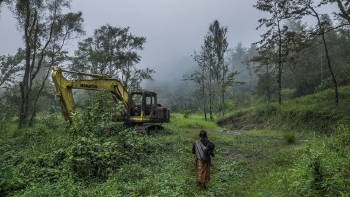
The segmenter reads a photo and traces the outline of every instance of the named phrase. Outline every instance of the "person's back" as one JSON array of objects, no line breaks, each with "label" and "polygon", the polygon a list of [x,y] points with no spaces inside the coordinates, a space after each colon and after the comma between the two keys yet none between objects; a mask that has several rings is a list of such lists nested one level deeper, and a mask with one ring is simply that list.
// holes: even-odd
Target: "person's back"
[{"label": "person's back", "polygon": [[198,140],[193,144],[192,153],[195,154],[196,172],[197,181],[203,188],[207,188],[205,184],[209,182],[210,178],[210,174],[211,156],[215,157],[214,153],[215,145],[211,142],[208,140],[206,131],[202,130],[199,135],[200,139]]}]

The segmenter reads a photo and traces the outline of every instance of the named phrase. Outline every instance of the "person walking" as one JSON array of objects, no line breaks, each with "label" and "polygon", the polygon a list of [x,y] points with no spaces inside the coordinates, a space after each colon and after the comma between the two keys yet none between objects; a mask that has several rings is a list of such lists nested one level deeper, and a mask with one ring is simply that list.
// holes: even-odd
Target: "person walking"
[{"label": "person walking", "polygon": [[195,156],[196,176],[197,183],[204,189],[207,189],[206,185],[210,180],[210,172],[211,160],[211,156],[215,157],[214,151],[215,145],[211,142],[209,141],[207,136],[207,132],[203,130],[201,130],[199,134],[200,139],[196,141],[193,145],[192,150],[192,152]]}]

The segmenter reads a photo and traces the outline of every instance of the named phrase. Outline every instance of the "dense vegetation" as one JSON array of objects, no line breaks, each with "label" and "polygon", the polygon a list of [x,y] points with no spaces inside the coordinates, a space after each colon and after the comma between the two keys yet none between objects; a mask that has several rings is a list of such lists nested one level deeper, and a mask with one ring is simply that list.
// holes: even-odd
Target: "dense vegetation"
[{"label": "dense vegetation", "polygon": [[[11,195],[38,196],[44,195],[55,196],[59,195],[70,196],[176,196],[180,195],[189,196],[205,195],[210,196],[312,196],[349,194],[349,153],[350,132],[345,125],[338,122],[330,122],[331,132],[324,136],[316,127],[312,130],[301,126],[274,128],[266,128],[262,130],[222,130],[213,122],[203,120],[200,115],[188,114],[173,114],[170,123],[164,125],[166,130],[147,136],[143,136],[132,130],[122,129],[119,124],[111,123],[110,107],[102,108],[100,106],[110,106],[111,102],[105,93],[96,93],[93,102],[86,103],[86,110],[76,113],[77,125],[67,132],[65,124],[60,115],[53,111],[39,116],[37,123],[33,128],[16,130],[16,120],[13,118],[2,133],[1,144],[1,193]],[[208,191],[202,191],[195,185],[193,159],[191,151],[192,143],[197,138],[199,129],[209,130],[209,138],[217,145],[216,156],[213,161],[212,176]],[[295,100],[287,101],[295,104],[287,110],[302,114],[303,105],[314,103],[312,97],[332,101],[331,89],[322,93]],[[274,117],[265,112],[259,115],[266,121],[275,121]],[[85,121],[86,124],[79,124],[89,114],[94,114],[95,120]],[[272,105],[266,105],[249,111],[269,109]],[[344,94],[350,92],[348,86],[340,91]],[[342,121],[349,117],[344,108]],[[231,122],[221,125],[227,128],[233,126]],[[295,121],[305,116],[295,116],[291,121]],[[317,121],[308,124],[317,126]],[[241,111],[230,115],[235,117]],[[282,109],[274,109],[277,114]],[[254,113],[249,113],[254,121]],[[103,127],[106,125],[114,125],[114,127]],[[316,107],[326,106],[321,103]]]},{"label": "dense vegetation", "polygon": [[[124,112],[123,106],[112,99],[108,92],[73,92],[77,111],[72,114],[73,121],[71,125],[64,121],[55,93],[55,88],[49,76],[56,65],[68,70],[104,74],[119,80],[128,91],[143,91],[143,80],[152,79],[155,70],[139,65],[146,38],[133,33],[129,27],[112,26],[107,24],[97,28],[92,35],[81,40],[72,54],[66,47],[68,42],[84,37],[82,12],[70,12],[70,0],[0,0],[0,6],[7,5],[16,20],[25,45],[14,54],[0,55],[0,196],[350,196],[350,82],[349,78],[350,66],[349,58],[350,40],[350,5],[348,0],[257,0],[253,7],[264,13],[257,28],[263,32],[260,39],[247,48],[241,44],[232,47],[228,40],[229,28],[215,19],[210,25],[199,50],[193,53],[192,58],[197,67],[184,74],[182,82],[171,86],[160,84],[149,87],[158,91],[159,102],[172,110],[170,122],[163,124],[164,130],[144,135],[131,128],[125,128],[121,122],[114,122],[116,116]],[[216,156],[213,160],[212,175],[208,191],[201,190],[195,183],[194,158],[191,152],[192,144],[202,129],[208,131],[210,140],[216,144]],[[72,74],[67,78],[86,79]],[[331,5],[335,10],[331,13]]]}]

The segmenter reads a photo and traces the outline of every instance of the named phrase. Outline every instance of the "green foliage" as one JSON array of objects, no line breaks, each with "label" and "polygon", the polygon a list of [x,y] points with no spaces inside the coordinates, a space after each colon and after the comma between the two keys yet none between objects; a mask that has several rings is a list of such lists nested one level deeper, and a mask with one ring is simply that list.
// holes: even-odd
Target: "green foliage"
[{"label": "green foliage", "polygon": [[140,84],[143,79],[152,79],[153,70],[149,68],[142,69],[137,67],[137,65],[141,60],[139,53],[142,49],[146,41],[146,37],[139,37],[132,34],[129,27],[115,27],[107,24],[100,27],[101,28],[96,29],[93,36],[85,39],[81,42],[78,43],[78,48],[75,52],[75,57],[71,59],[73,60],[72,69],[78,71],[96,73],[105,74],[117,79],[123,83],[124,87],[130,90],[140,89]]},{"label": "green foliage", "polygon": [[322,143],[315,143],[304,150],[301,156],[297,161],[295,166],[290,171],[293,183],[290,187],[295,193],[296,195],[309,196],[346,196],[350,195],[350,191],[349,187],[350,181],[348,177],[350,176],[350,157],[349,159],[350,151],[350,131],[342,125],[339,125],[335,136],[324,140]]},{"label": "green foliage", "polygon": [[243,176],[243,171],[240,163],[236,161],[231,160],[227,160],[222,162],[220,167],[218,170],[218,176],[221,182],[226,182],[236,178],[242,178]]},{"label": "green foliage", "polygon": [[323,81],[316,87],[315,88],[315,93],[318,93],[323,91],[329,88],[329,81],[325,80]]},{"label": "green foliage", "polygon": [[66,124],[60,115],[56,110],[54,107],[51,107],[48,112],[44,112],[40,115],[39,120],[40,122],[48,128],[53,130],[57,129],[63,125],[65,125]]},{"label": "green foliage", "polygon": [[183,76],[187,80],[192,80],[196,85],[198,89],[194,91],[204,114],[204,110],[206,107],[206,113],[213,114],[214,112],[218,112],[224,114],[225,110],[225,95],[229,87],[231,87],[243,84],[242,82],[237,82],[235,77],[238,73],[236,70],[232,71],[225,62],[225,54],[228,48],[227,35],[228,30],[227,27],[221,25],[218,20],[213,20],[215,21],[209,25],[209,30],[204,38],[201,50],[197,55],[196,51],[193,56],[194,61],[198,64],[198,68],[193,72],[187,76]]},{"label": "green foliage", "polygon": [[139,136],[134,130],[126,129],[120,131],[117,135],[113,137],[113,141],[109,140],[100,140],[96,138],[91,138],[81,137],[67,150],[68,158],[67,160],[72,171],[76,173],[79,178],[88,180],[92,178],[104,179],[111,175],[113,171],[119,169],[121,165],[127,164],[144,159],[148,153],[152,152],[151,146],[146,141],[145,137]]},{"label": "green foliage", "polygon": [[283,135],[284,140],[289,144],[294,144],[296,142],[296,138],[294,134],[292,133],[287,133]]},{"label": "green foliage", "polygon": [[188,109],[187,108],[184,112],[184,117],[185,119],[189,118],[190,114],[191,116],[192,111]]},{"label": "green foliage", "polygon": [[260,74],[259,79],[256,87],[256,91],[257,95],[262,96],[265,98],[265,102],[268,103],[270,103],[273,95],[276,94],[277,90],[277,84],[275,80],[275,77],[272,76],[272,73],[265,73],[261,75]]},{"label": "green foliage", "polygon": [[278,108],[276,106],[272,105],[264,105],[266,106],[258,107],[257,106],[256,111],[259,116],[268,115],[272,115],[272,114],[277,112]]},{"label": "green foliage", "polygon": [[[350,133],[345,127],[338,127],[332,138],[316,138],[312,140],[305,133],[290,131],[290,135],[299,139],[297,144],[287,144],[283,138],[285,132],[266,130],[238,131],[242,135],[237,135],[215,132],[221,129],[213,121],[205,121],[201,115],[193,114],[186,119],[183,114],[172,114],[170,123],[164,124],[165,129],[172,132],[157,133],[150,136],[141,136],[133,130],[113,129],[112,135],[105,135],[96,131],[101,128],[91,126],[88,132],[77,132],[75,136],[69,135],[64,130],[65,124],[59,125],[58,129],[49,128],[44,119],[40,118],[35,127],[18,131],[16,135],[0,142],[0,158],[2,162],[0,166],[0,191],[2,195],[33,196],[191,196],[310,196],[339,194],[348,192],[345,186],[349,185],[347,178],[349,174]],[[194,166],[194,160],[191,150],[194,140],[198,139],[198,133],[201,128],[208,131],[209,139],[216,144],[216,156],[212,159],[211,178],[208,190],[202,191],[196,186]],[[279,113],[281,108],[274,104],[259,108],[259,114],[263,116]],[[95,99],[85,108],[98,113],[97,104],[105,99]],[[102,116],[95,119],[101,121],[105,121],[106,126],[111,120],[107,109],[106,115],[104,110],[100,111]],[[304,113],[309,116],[312,110]],[[100,104],[102,108],[109,105]],[[310,144],[306,149],[304,144]]]},{"label": "green foliage", "polygon": [[8,123],[15,114],[13,113],[17,110],[14,110],[12,105],[0,101],[0,131],[4,131],[7,127],[7,125]]},{"label": "green foliage", "polygon": [[48,132],[47,127],[40,125],[38,127],[28,128],[22,130],[21,132],[24,133],[24,142],[31,143],[41,143],[45,141],[48,135]]},{"label": "green foliage", "polygon": [[93,96],[93,101],[87,100],[86,101],[85,109],[81,112],[76,112],[73,115],[73,122],[72,126],[71,131],[74,135],[79,135],[83,136],[94,135],[101,136],[106,134],[105,129],[113,124],[112,122],[115,117],[121,114],[121,104],[117,104],[113,99],[111,94],[109,92],[101,91],[96,91]]},{"label": "green foliage", "polygon": [[0,58],[0,87],[9,87],[11,83],[13,83],[18,75],[17,73],[21,70],[22,70],[22,68],[19,63],[23,60],[24,56],[24,52],[22,49],[18,49],[18,52],[13,56],[5,56],[1,55]]},{"label": "green foliage", "polygon": [[335,125],[339,123],[349,123],[350,117],[350,107],[349,103],[350,93],[350,86],[346,86],[339,88],[340,98],[344,100],[339,103],[338,107],[334,104],[333,91],[331,88],[318,93],[293,99],[283,101],[282,106],[277,103],[262,104],[252,107],[236,111],[221,119],[217,122],[222,126],[232,126],[236,128],[268,128],[281,129],[279,128],[287,129],[314,130],[322,132],[331,133]]}]

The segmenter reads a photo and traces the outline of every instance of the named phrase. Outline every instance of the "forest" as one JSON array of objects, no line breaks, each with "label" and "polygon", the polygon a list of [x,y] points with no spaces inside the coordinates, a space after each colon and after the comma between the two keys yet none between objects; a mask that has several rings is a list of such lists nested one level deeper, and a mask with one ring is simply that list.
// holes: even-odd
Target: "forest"
[{"label": "forest", "polygon": [[[350,0],[267,0],[214,2],[193,0],[193,2],[177,1],[162,2],[158,0],[123,2],[64,0],[0,0],[0,196],[350,196]],[[206,190],[196,184],[195,157],[191,151],[201,129],[215,145],[215,155],[211,162],[211,177]],[[113,13],[126,11],[125,18],[105,20],[111,8]],[[238,21],[225,12],[242,14]],[[12,24],[15,32],[9,33],[8,24]],[[136,16],[138,11],[147,23]],[[228,5],[237,8],[234,12]]]}]

